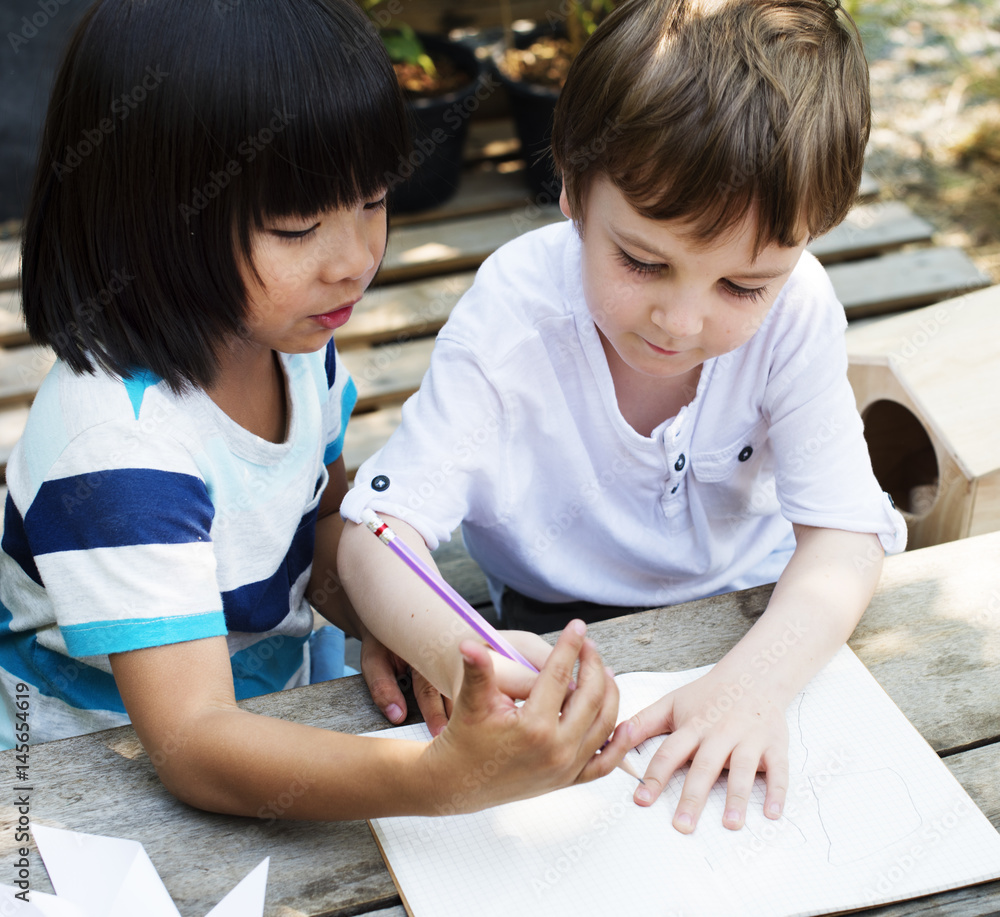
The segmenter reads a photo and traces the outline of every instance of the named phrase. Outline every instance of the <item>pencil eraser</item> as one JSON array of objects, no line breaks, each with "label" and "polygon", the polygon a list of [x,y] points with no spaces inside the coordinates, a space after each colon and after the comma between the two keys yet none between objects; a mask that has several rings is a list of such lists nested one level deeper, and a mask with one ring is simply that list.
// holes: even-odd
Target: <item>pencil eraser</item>
[{"label": "pencil eraser", "polygon": [[370,508],[365,508],[361,513],[361,523],[367,526],[374,524],[379,524],[380,520],[376,513]]}]

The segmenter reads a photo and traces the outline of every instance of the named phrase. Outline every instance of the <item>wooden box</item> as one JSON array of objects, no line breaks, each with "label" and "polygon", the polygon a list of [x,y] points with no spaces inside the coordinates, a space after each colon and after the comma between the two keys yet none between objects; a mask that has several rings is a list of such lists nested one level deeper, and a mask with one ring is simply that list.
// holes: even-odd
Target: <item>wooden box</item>
[{"label": "wooden box", "polygon": [[876,477],[907,518],[910,548],[923,547],[1000,529],[1000,286],[994,286],[917,310],[851,327],[847,330],[848,372],[862,418]]}]

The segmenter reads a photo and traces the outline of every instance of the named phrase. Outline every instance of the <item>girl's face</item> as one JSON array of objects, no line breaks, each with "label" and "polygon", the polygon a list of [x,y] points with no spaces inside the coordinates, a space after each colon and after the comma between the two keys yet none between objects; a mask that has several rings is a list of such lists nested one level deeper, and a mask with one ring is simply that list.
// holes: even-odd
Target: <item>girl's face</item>
[{"label": "girl's face", "polygon": [[334,331],[348,321],[353,309],[372,280],[385,252],[386,238],[385,195],[349,208],[328,210],[309,218],[283,217],[268,221],[264,229],[255,233],[252,240],[253,259],[262,284],[245,268],[243,274],[249,297],[248,323],[251,341],[264,348],[286,353],[316,352],[328,343]]}]

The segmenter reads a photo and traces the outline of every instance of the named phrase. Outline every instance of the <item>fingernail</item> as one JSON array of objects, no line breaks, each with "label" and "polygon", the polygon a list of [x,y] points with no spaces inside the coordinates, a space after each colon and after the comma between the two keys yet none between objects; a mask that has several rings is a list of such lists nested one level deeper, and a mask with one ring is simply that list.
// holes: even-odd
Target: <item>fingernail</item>
[{"label": "fingernail", "polygon": [[734,809],[729,809],[725,811],[724,820],[727,824],[735,825],[739,824],[740,818],[739,812]]},{"label": "fingernail", "polygon": [[402,718],[403,714],[402,708],[396,704],[390,704],[386,709],[386,715],[391,721],[396,722]]},{"label": "fingernail", "polygon": [[781,805],[777,802],[772,802],[767,805],[766,814],[768,817],[775,818],[779,817],[781,813]]},{"label": "fingernail", "polygon": [[687,812],[676,815],[674,823],[679,830],[688,831],[693,828],[693,817]]},{"label": "fingernail", "polygon": [[634,799],[641,804],[649,804],[652,800],[652,791],[644,785],[637,788],[634,794]]},{"label": "fingernail", "polygon": [[611,667],[606,666],[605,671],[607,676],[612,679],[615,677],[615,673]]},{"label": "fingernail", "polygon": [[575,634],[584,635],[586,632],[586,626],[584,622],[580,620],[574,620],[571,625]]},{"label": "fingernail", "polygon": [[587,647],[593,650],[596,650],[596,643],[590,638],[586,638],[584,642]]}]

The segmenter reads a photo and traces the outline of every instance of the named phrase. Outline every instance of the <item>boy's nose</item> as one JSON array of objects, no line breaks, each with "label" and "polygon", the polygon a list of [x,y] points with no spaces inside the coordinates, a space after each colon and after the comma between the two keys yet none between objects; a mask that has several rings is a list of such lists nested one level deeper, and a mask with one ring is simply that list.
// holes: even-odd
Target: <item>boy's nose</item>
[{"label": "boy's nose", "polygon": [[696,301],[679,297],[670,303],[656,306],[652,312],[651,319],[656,326],[671,337],[677,339],[688,337],[701,332],[703,321],[701,311]]}]

